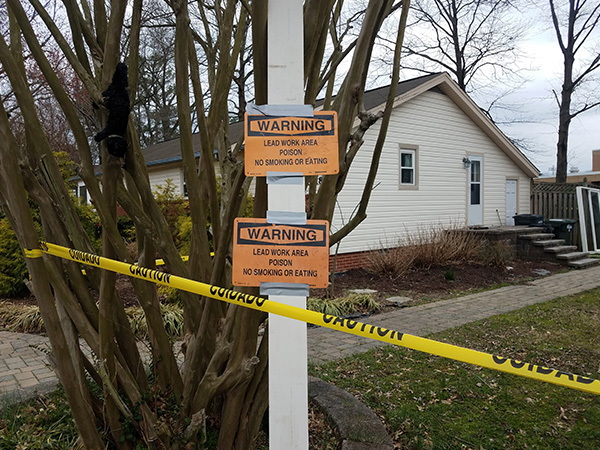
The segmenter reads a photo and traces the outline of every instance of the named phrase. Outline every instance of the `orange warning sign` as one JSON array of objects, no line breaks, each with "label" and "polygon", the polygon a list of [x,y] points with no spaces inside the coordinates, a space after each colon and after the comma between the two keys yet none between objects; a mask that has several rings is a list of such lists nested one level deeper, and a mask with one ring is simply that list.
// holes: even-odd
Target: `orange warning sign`
[{"label": "orange warning sign", "polygon": [[327,287],[329,268],[329,223],[324,220],[310,220],[304,225],[267,224],[266,219],[258,219],[236,218],[234,226],[233,261],[232,275],[234,286],[259,286],[261,282],[304,283],[312,287]]},{"label": "orange warning sign", "polygon": [[245,114],[245,172],[247,176],[266,176],[266,172],[300,172],[306,175],[334,174],[339,172],[337,121],[337,113],[333,111],[322,112],[315,112],[313,117],[286,117]]}]

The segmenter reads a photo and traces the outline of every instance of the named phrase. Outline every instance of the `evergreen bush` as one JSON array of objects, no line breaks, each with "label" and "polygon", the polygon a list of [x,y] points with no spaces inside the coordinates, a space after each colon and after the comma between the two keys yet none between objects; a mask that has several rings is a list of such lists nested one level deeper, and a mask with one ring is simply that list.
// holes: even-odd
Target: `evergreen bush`
[{"label": "evergreen bush", "polygon": [[0,296],[9,297],[26,295],[28,293],[24,280],[28,277],[24,256],[21,250],[15,234],[12,229],[7,219],[0,219]]}]

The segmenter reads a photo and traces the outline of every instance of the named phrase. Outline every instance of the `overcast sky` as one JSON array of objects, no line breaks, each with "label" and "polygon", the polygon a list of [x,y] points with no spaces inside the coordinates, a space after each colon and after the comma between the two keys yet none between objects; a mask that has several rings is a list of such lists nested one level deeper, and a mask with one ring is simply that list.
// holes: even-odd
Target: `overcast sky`
[{"label": "overcast sky", "polygon": [[[556,150],[558,119],[558,108],[552,94],[553,87],[560,93],[562,64],[563,60],[553,30],[535,31],[522,46],[523,51],[535,69],[527,74],[528,82],[507,100],[522,106],[522,114],[531,119],[532,123],[521,123],[500,126],[504,132],[512,138],[525,139],[534,152],[526,152],[527,156],[534,162],[540,171],[546,173],[548,169],[556,164]],[[581,171],[590,171],[592,162],[591,155],[593,149],[600,149],[600,109],[596,108],[575,118],[571,123],[569,141],[569,166],[576,166]]]}]

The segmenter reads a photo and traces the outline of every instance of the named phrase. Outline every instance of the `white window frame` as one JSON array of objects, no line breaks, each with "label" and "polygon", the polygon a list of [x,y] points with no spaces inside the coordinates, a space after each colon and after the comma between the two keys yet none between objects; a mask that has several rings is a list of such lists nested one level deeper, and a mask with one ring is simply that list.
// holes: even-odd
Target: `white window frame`
[{"label": "white window frame", "polygon": [[74,190],[75,197],[79,199],[82,203],[91,204],[91,200],[86,186],[83,182],[79,182],[75,189]]},{"label": "white window frame", "polygon": [[187,190],[187,184],[185,175],[185,171],[182,167],[181,172],[181,192],[184,199],[188,199]]},{"label": "white window frame", "polygon": [[[402,143],[399,147],[398,160],[398,166],[399,174],[398,183],[399,189],[404,190],[414,190],[418,189],[418,147],[411,145],[402,145]],[[403,182],[402,178],[402,174],[403,170],[412,170],[412,183],[407,183]],[[412,155],[412,166],[402,166],[402,154],[408,154]]]}]

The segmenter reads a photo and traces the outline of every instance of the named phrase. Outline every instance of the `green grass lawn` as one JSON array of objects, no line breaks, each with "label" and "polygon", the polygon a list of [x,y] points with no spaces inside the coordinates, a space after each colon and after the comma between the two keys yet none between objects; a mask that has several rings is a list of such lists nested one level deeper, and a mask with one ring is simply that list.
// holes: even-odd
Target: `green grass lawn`
[{"label": "green grass lawn", "polygon": [[66,401],[63,389],[61,387],[47,396],[33,400],[21,405],[1,405],[0,422],[0,449],[26,449],[71,450],[76,448],[77,434],[72,418],[70,409]]},{"label": "green grass lawn", "polygon": [[[397,347],[385,347],[313,368],[313,374],[353,393],[382,418],[401,449],[600,449],[600,397],[565,388],[473,366]],[[555,300],[430,336],[434,339],[487,352],[595,378],[600,378],[600,288],[580,295]]]}]

